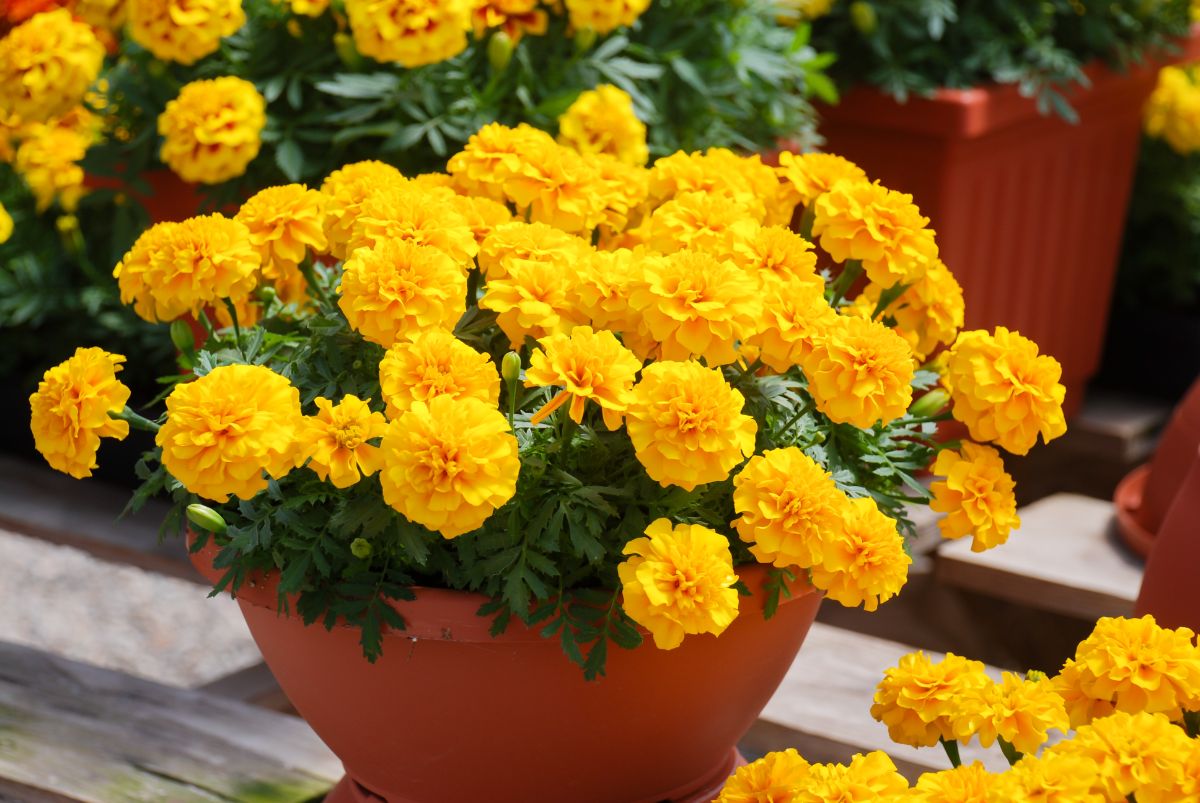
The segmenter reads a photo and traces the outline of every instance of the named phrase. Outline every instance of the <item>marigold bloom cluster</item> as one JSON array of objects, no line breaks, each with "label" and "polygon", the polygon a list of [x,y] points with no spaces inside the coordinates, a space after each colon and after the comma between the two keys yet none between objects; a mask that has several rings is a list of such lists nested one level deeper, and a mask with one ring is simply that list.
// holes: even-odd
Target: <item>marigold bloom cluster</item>
[{"label": "marigold bloom cluster", "polygon": [[325,197],[319,192],[297,184],[266,188],[254,195],[243,204],[234,218],[247,226],[251,243],[260,254],[264,277],[273,283],[287,301],[302,301],[304,297],[304,280],[297,268],[311,254],[323,253],[328,247],[324,227],[324,211]]},{"label": "marigold bloom cluster", "polygon": [[131,392],[116,376],[127,358],[100,349],[80,347],[68,360],[46,371],[35,393],[30,396],[32,430],[35,446],[51,467],[77,478],[88,477],[97,466],[96,457],[102,436],[123,440],[129,432],[128,422],[111,417],[124,409]]},{"label": "marigold bloom cluster", "polygon": [[572,27],[583,30],[590,30],[600,34],[606,34],[617,28],[632,25],[650,5],[651,0],[564,0]]},{"label": "marigold bloom cluster", "polygon": [[159,59],[189,65],[218,50],[221,39],[234,33],[245,23],[245,17],[241,0],[128,0],[128,28],[130,37]]},{"label": "marigold bloom cluster", "polygon": [[972,536],[972,551],[980,552],[1006,542],[1010,532],[1020,526],[1015,495],[1015,483],[1006,471],[1000,453],[992,448],[967,442],[958,452],[947,450],[940,452],[933,467],[933,473],[945,478],[931,484],[930,491],[934,495],[929,507],[936,512],[947,514],[937,522],[942,535],[947,540]]},{"label": "marigold bloom cluster", "polygon": [[88,25],[74,20],[68,10],[61,8],[35,15],[0,38],[0,113],[15,114],[27,123],[46,122],[67,112],[80,103],[89,87],[99,74],[105,50]]},{"label": "marigold bloom cluster", "polygon": [[34,124],[25,129],[23,138],[16,151],[13,167],[36,198],[36,209],[42,213],[56,203],[66,212],[74,212],[86,191],[84,185],[84,172],[80,164],[92,142],[92,137],[84,131],[64,125]]},{"label": "marigold bloom cluster", "polygon": [[407,69],[445,61],[463,51],[467,45],[467,33],[471,28],[471,0],[347,0],[345,6],[356,48],[360,53],[381,62],[396,62]]},{"label": "marigold bloom cluster", "polygon": [[1186,155],[1200,149],[1200,87],[1195,82],[1193,68],[1189,66],[1166,66],[1158,72],[1158,82],[1143,111],[1145,131],[1149,136],[1162,139],[1179,154]]},{"label": "marigold bloom cluster", "polygon": [[912,399],[912,381],[916,368],[912,352],[903,338],[881,323],[852,316],[838,316],[827,320],[813,340],[811,349],[804,359],[803,366],[810,383],[810,389],[819,408],[833,421],[849,423],[861,428],[869,428],[879,423],[885,425],[905,414]]},{"label": "marigold bloom cluster", "polygon": [[898,665],[887,670],[877,689],[871,709],[871,716],[886,725],[892,741],[916,747],[935,746],[941,738],[947,741],[970,735],[979,706],[970,702],[979,700],[981,692],[992,682],[985,673],[983,664],[951,653],[936,663],[921,651],[902,656]]},{"label": "marigold bloom cluster", "polygon": [[367,196],[377,189],[394,184],[403,184],[406,180],[402,173],[394,167],[381,162],[370,160],[347,165],[331,173],[322,184],[320,190],[325,199],[324,208],[325,213],[324,226],[331,253],[338,259],[346,259],[348,245],[357,219],[360,205]]},{"label": "marigold bloom cluster", "polygon": [[[894,301],[885,308],[884,316],[895,321],[895,331],[906,339],[918,358],[924,358],[933,353],[939,346],[953,343],[964,322],[965,308],[962,288],[944,263],[937,259],[930,266],[923,277],[909,287]],[[880,301],[884,288],[870,283],[856,300],[868,314],[872,313]]]},{"label": "marigold bloom cluster", "polygon": [[848,607],[861,606],[868,612],[876,610],[879,605],[899,593],[906,581],[911,559],[904,549],[903,539],[898,534],[896,521],[879,510],[873,498],[852,498],[843,510],[840,527],[822,546],[822,559],[810,571],[811,583],[831,598]]},{"label": "marigold bloom cluster", "polygon": [[526,386],[558,387],[562,388],[548,404],[530,420],[537,423],[563,404],[568,404],[568,415],[577,423],[582,423],[586,403],[593,400],[601,409],[605,425],[611,430],[617,429],[630,402],[637,373],[643,364],[632,352],[622,346],[610,331],[594,331],[588,326],[575,327],[570,335],[551,335],[539,341],[539,348],[532,352],[526,376]]},{"label": "marigold bloom cluster", "polygon": [[781,178],[791,185],[799,197],[798,203],[806,207],[840,181],[867,182],[867,175],[859,166],[840,156],[821,153],[796,154],[789,152],[784,152],[780,155],[778,172]]},{"label": "marigold bloom cluster", "polygon": [[900,774],[891,758],[881,751],[854,755],[848,764],[809,764],[793,750],[770,754],[738,770],[730,777],[714,803],[870,803],[908,799],[909,786],[907,780]]},{"label": "marigold bloom cluster", "polygon": [[391,346],[379,365],[379,379],[388,417],[394,420],[409,409],[414,402],[426,402],[438,396],[449,396],[456,399],[475,398],[493,406],[498,402],[500,381],[495,365],[488,355],[478,352],[445,330],[429,329],[417,333],[408,339]]},{"label": "marigold bloom cluster", "polygon": [[612,85],[604,84],[583,92],[559,118],[559,141],[574,148],[582,154],[607,154],[623,162],[638,166],[644,165],[648,158],[647,136],[646,127],[635,114],[631,95]]},{"label": "marigold bloom cluster", "polygon": [[185,181],[214,184],[242,175],[248,165],[258,154],[261,144],[261,134],[266,122],[264,99],[250,82],[234,77],[226,76],[209,80],[194,81],[184,86],[177,97],[168,103],[158,120],[158,130],[164,139],[160,155],[163,161]]}]

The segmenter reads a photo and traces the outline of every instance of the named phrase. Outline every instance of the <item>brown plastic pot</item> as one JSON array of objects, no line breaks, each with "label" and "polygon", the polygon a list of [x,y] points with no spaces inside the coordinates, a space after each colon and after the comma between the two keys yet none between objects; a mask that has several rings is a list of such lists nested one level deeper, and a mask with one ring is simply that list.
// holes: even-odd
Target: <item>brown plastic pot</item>
[{"label": "brown plastic pot", "polygon": [[1151,461],[1136,468],[1122,479],[1115,489],[1113,500],[1118,532],[1133,550],[1144,557],[1150,553],[1155,537],[1178,494],[1200,446],[1200,379],[1196,379],[1186,395],[1176,407],[1159,440],[1159,444]]},{"label": "brown plastic pot", "polygon": [[92,189],[110,189],[125,193],[139,202],[146,210],[152,223],[183,221],[200,213],[201,201],[196,185],[184,181],[169,169],[157,169],[145,172],[139,177],[152,189],[149,194],[136,191],[120,179],[89,174],[85,175],[85,185]]},{"label": "brown plastic pot", "polygon": [[[373,665],[363,658],[357,629],[338,625],[330,631],[276,610],[277,574],[259,578],[239,591],[237,601],[268,666],[297,711],[345,764],[348,780],[339,786],[336,801],[381,800],[390,803],[531,803],[535,801],[606,803],[710,799],[737,761],[735,745],[756,719],[789,668],[816,615],[821,595],[800,584],[769,621],[761,614],[763,568],[756,566],[739,572],[755,596],[741,599],[741,614],[721,636],[688,636],[677,650],[659,651],[649,639],[637,650],[610,649],[606,677],[597,682],[584,682],[580,668],[566,660],[559,643],[515,622],[499,637],[489,635],[490,620],[476,615],[484,596],[440,589],[416,588],[416,600],[394,602],[408,629],[384,633],[384,655]],[[211,545],[191,556],[199,571],[214,583],[220,573],[211,566],[215,548]]]},{"label": "brown plastic pot", "polygon": [[1200,595],[1196,590],[1197,572],[1200,567],[1200,450],[1193,449],[1191,463],[1155,539],[1146,566],[1135,610],[1138,615],[1151,614],[1161,626],[1172,628],[1185,627],[1200,631]]},{"label": "brown plastic pot", "polygon": [[999,324],[1018,330],[1062,363],[1068,416],[1079,409],[1085,384],[1098,368],[1141,130],[1141,107],[1154,86],[1159,65],[1195,55],[1200,48],[1200,35],[1194,33],[1184,52],[1118,73],[1096,65],[1086,71],[1092,86],[1070,93],[1070,101],[1080,116],[1078,126],[1039,112],[1035,100],[1023,97],[1014,84],[938,91],[931,97],[915,97],[903,104],[874,89],[854,88],[836,105],[819,108],[827,149],[860,164],[872,179],[912,195],[937,232],[941,256],[965,289],[967,328],[991,328]]}]

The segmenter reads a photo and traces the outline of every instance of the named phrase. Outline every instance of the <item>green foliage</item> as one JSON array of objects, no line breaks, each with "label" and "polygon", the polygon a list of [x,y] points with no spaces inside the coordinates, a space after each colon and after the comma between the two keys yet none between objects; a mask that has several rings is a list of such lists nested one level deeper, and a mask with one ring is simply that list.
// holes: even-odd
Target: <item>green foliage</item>
[{"label": "green foliage", "polygon": [[[1096,59],[1120,68],[1142,60],[1149,52],[1188,32],[1189,0],[1148,0],[1144,2],[1114,2],[1102,0],[895,0],[855,3],[841,1],[828,16],[814,22],[814,46],[837,54],[838,61],[830,71],[841,87],[862,83],[872,85],[902,101],[911,94],[927,94],[940,87],[963,88],[994,82],[1018,85],[1024,96],[1036,97],[1043,114],[1051,111],[1074,120],[1067,94],[1072,85],[1088,83],[1082,68]],[[864,15],[855,13],[854,6],[871,5],[875,25],[864,25]]]}]

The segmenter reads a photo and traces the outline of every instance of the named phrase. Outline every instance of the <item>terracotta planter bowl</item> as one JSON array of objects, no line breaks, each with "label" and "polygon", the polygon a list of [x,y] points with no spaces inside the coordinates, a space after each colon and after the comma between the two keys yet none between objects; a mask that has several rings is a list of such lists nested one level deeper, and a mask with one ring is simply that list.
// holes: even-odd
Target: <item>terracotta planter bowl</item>
[{"label": "terracotta planter bowl", "polygon": [[1174,500],[1156,536],[1148,559],[1135,609],[1137,615],[1152,614],[1161,626],[1172,628],[1185,627],[1200,631],[1200,594],[1196,592],[1197,570],[1200,565],[1200,451],[1193,449],[1191,463],[1181,482]]},{"label": "terracotta planter bowl", "polygon": [[[265,577],[239,592],[238,602],[264,658],[293,705],[346,766],[348,780],[337,790],[341,801],[382,799],[388,803],[622,803],[654,803],[711,795],[734,767],[736,742],[749,729],[790,666],[815,617],[821,596],[801,585],[768,622],[761,615],[763,567],[742,570],[742,577],[756,595],[741,599],[741,614],[720,638],[690,635],[676,651],[658,651],[649,640],[638,650],[610,649],[605,679],[589,684],[563,654],[560,645],[514,622],[498,639],[487,634],[490,620],[475,615],[483,596],[437,589],[417,589],[416,601],[395,603],[408,622],[408,630],[386,632],[383,657],[373,665],[363,659],[356,630],[340,625],[329,631],[276,611],[276,577]],[[200,572],[215,582],[212,545],[191,556]]]}]

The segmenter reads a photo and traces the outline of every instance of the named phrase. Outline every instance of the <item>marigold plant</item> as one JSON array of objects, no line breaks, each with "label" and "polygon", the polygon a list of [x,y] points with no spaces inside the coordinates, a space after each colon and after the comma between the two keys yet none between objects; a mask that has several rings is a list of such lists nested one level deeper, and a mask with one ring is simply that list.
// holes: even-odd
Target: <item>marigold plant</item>
[{"label": "marigold plant", "polygon": [[[602,673],[608,646],[674,648],[698,634],[718,637],[745,615],[771,615],[798,589],[871,611],[900,592],[909,572],[910,505],[940,500],[954,533],[994,542],[1009,523],[1002,499],[982,493],[984,476],[1006,491],[997,452],[971,443],[954,452],[936,436],[961,393],[981,419],[989,402],[1015,410],[1026,385],[981,389],[952,374],[950,395],[937,388],[941,362],[922,363],[900,329],[922,330],[915,302],[896,312],[912,270],[898,270],[867,311],[854,294],[857,257],[822,250],[778,221],[805,217],[788,171],[723,149],[673,155],[648,166],[621,164],[632,180],[617,186],[602,179],[615,157],[576,150],[537,130],[490,124],[475,134],[442,174],[406,175],[379,162],[358,162],[333,171],[315,191],[290,183],[258,191],[233,217],[210,215],[155,226],[144,232],[115,269],[123,298],[146,320],[170,322],[182,369],[166,391],[166,412],[152,419],[128,409],[117,393],[88,409],[87,431],[71,465],[60,459],[80,396],[65,391],[34,396],[34,423],[48,460],[78,474],[91,465],[97,442],[128,424],[156,431],[157,449],[145,456],[142,498],[159,489],[172,495],[175,527],[191,505],[208,506],[192,536],[216,541],[232,589],[256,571],[276,572],[304,618],[360,626],[366,656],[379,655],[388,599],[417,583],[483,593],[498,630],[514,619],[541,626],[591,678]],[[965,727],[947,711],[921,707],[945,695],[942,670],[920,666],[879,699],[897,733],[919,744],[952,737]],[[865,757],[846,770],[816,765],[808,773],[814,788],[894,790],[894,771],[883,757]],[[994,714],[990,731],[1025,747],[1055,722],[1041,710],[1028,721],[1009,709],[1033,695],[1023,687],[978,704]],[[895,217],[889,208],[863,205],[854,212],[872,232]],[[900,241],[934,242],[914,212]],[[945,488],[926,489],[915,476],[932,465],[946,474]],[[902,243],[870,258],[905,261],[911,256]],[[1039,410],[1050,416],[1062,389],[1049,388]]]}]

